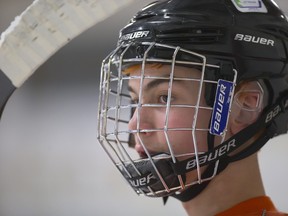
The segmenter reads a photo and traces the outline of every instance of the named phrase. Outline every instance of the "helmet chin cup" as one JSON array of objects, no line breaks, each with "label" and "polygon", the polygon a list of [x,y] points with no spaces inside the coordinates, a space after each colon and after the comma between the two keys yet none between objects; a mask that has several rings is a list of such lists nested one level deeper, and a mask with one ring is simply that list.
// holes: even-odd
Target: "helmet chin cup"
[{"label": "helmet chin cup", "polygon": [[175,174],[173,170],[171,165],[172,161],[170,156],[166,154],[159,154],[150,158],[142,159],[132,162],[128,162],[121,164],[117,164],[118,168],[127,181],[138,194],[145,194],[146,196],[157,197],[162,197],[167,196],[173,194],[177,191],[181,190],[185,181],[185,175],[179,175]]}]

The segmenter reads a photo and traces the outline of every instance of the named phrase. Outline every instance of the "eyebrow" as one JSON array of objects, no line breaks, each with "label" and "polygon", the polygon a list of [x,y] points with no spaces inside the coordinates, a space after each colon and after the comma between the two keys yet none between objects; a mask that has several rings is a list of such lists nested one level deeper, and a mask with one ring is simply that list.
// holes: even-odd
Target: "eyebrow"
[{"label": "eyebrow", "polygon": [[[154,88],[159,85],[163,83],[169,83],[170,81],[170,75],[168,73],[167,76],[163,76],[163,78],[169,78],[169,79],[155,79],[151,81],[145,86],[143,90],[145,91],[145,90],[149,89]],[[130,86],[128,86],[128,90],[129,92],[136,93],[134,89]],[[174,82],[181,82],[181,80],[174,80],[177,77],[173,77],[173,83]]]}]

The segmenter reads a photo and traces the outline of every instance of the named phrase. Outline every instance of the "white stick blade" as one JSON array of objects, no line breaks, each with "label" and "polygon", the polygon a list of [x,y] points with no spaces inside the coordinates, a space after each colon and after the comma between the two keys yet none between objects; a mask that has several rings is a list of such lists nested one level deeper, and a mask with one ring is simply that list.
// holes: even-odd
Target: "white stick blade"
[{"label": "white stick blade", "polygon": [[6,31],[2,33],[0,41],[0,68],[11,81],[15,87],[20,87],[36,70],[42,64],[58,50],[74,38],[92,26],[108,17],[112,15],[118,10],[134,0],[36,0],[19,16],[14,21]]}]

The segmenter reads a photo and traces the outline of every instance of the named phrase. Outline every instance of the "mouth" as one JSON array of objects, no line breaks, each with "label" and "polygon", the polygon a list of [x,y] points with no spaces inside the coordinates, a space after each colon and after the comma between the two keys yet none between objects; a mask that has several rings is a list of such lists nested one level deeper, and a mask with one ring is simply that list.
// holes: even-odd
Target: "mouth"
[{"label": "mouth", "polygon": [[[157,154],[159,153],[150,151],[149,150],[148,154],[146,153],[144,149],[140,148],[142,149],[138,149],[137,152],[139,156],[141,159],[146,159],[150,157],[148,156],[154,157],[152,156]],[[149,153],[149,156],[148,155]]]},{"label": "mouth", "polygon": [[143,152],[141,151],[142,152],[138,151],[138,154],[141,159],[145,159],[149,157],[148,156],[145,152],[144,150]]},{"label": "mouth", "polygon": [[[135,143],[134,150],[138,153],[139,159],[146,159],[150,158],[155,159],[157,158],[158,160],[159,155],[166,155],[166,158],[168,154],[170,157],[170,154],[168,152],[164,151],[156,151],[151,150],[146,147],[146,149],[144,149],[144,148],[141,144],[137,143]],[[156,147],[156,144],[155,145]]]},{"label": "mouth", "polygon": [[149,150],[149,157],[143,149],[143,151],[139,150],[141,151],[137,151],[138,155],[139,155],[140,159],[147,159],[151,157],[153,159],[151,160],[158,159],[165,159],[165,158],[167,159],[171,157],[171,155],[167,153],[163,152],[150,152]]},{"label": "mouth", "polygon": [[146,159],[150,157],[153,157],[162,153],[154,151],[149,151],[147,152],[149,153],[147,154],[143,148],[140,148],[136,149],[136,150],[138,154],[141,159]]}]

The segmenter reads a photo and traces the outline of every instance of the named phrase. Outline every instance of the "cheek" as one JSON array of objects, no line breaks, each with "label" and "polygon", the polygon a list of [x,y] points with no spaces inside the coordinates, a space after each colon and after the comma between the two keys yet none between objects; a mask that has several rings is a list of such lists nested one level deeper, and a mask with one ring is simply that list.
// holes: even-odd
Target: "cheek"
[{"label": "cheek", "polygon": [[184,108],[180,110],[171,111],[169,117],[169,128],[177,129],[184,129],[177,131],[169,131],[168,136],[173,149],[177,154],[191,153],[195,153],[194,142],[195,140],[197,145],[198,151],[203,152],[207,150],[207,133],[209,122],[211,112],[207,111],[199,111],[198,116],[198,120],[196,126],[199,130],[195,130],[194,136],[191,130],[193,124],[194,114],[194,109],[186,109]]},{"label": "cheek", "polygon": [[194,114],[194,110],[192,109],[188,109],[182,108],[184,109],[179,109],[171,110],[169,117],[169,128],[175,129],[179,129],[180,130],[169,131],[168,136],[174,152],[177,154],[181,154],[194,152],[194,145],[192,133],[191,129],[192,127]]},{"label": "cheek", "polygon": [[174,108],[176,109],[171,109],[169,117],[169,128],[191,128],[193,123],[194,111],[194,109],[184,108]]}]

